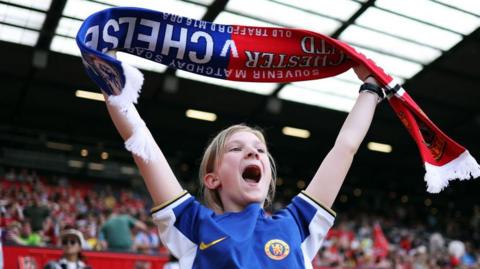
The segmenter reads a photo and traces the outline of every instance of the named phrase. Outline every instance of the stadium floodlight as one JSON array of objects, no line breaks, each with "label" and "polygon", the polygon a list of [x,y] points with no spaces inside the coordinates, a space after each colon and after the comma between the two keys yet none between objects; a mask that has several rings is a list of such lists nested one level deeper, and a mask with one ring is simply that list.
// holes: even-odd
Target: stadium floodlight
[{"label": "stadium floodlight", "polygon": [[69,167],[76,168],[82,168],[84,167],[84,163],[83,161],[75,160],[68,160],[68,163]]},{"label": "stadium floodlight", "polygon": [[99,171],[103,171],[105,169],[105,165],[100,163],[94,163],[92,162],[88,164],[88,168],[91,170]]},{"label": "stadium floodlight", "polygon": [[217,115],[214,113],[197,110],[192,109],[188,109],[185,114],[186,114],[187,117],[190,118],[207,121],[213,122],[214,121],[217,119]]},{"label": "stadium floodlight", "polygon": [[92,100],[101,101],[105,101],[103,94],[95,92],[86,91],[82,90],[78,90],[75,92],[75,96],[81,98]]},{"label": "stadium floodlight", "polygon": [[69,144],[56,142],[48,141],[46,143],[46,147],[52,149],[60,150],[65,151],[69,151],[73,150],[73,146]]},{"label": "stadium floodlight", "polygon": [[286,127],[282,128],[282,133],[285,135],[295,137],[302,138],[306,139],[310,137],[310,131],[308,130],[294,127],[284,126]]},{"label": "stadium floodlight", "polygon": [[375,142],[370,142],[367,144],[367,148],[372,151],[376,151],[379,152],[388,153],[392,152],[392,146],[388,144],[381,143]]}]

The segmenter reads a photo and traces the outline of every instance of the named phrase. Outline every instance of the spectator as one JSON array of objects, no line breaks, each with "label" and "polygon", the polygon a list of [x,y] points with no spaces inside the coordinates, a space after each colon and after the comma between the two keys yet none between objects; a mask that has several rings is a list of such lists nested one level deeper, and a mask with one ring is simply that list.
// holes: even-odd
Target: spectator
[{"label": "spectator", "polygon": [[467,242],[465,245],[466,249],[464,254],[461,258],[461,263],[468,267],[466,268],[471,268],[475,266],[476,265],[480,265],[480,264],[477,264],[477,262],[472,246],[470,242]]},{"label": "spectator", "polygon": [[113,194],[110,186],[107,186],[107,194],[105,198],[104,197],[104,202],[105,206],[107,209],[111,209],[115,208],[115,207],[117,203],[115,196]]},{"label": "spectator", "polygon": [[431,252],[439,252],[445,249],[445,241],[442,235],[441,234],[436,232],[436,233],[431,234],[431,235],[429,238],[429,247]]},{"label": "spectator", "polygon": [[17,179],[16,173],[14,168],[11,168],[8,173],[5,174],[5,179],[8,181],[16,181]]},{"label": "spectator", "polygon": [[50,211],[46,206],[42,205],[41,200],[38,194],[34,194],[32,204],[25,208],[23,213],[25,217],[29,220],[31,227],[34,232],[37,232],[42,230],[45,219],[49,216],[50,212]]},{"label": "spectator", "polygon": [[42,239],[41,235],[35,232],[31,229],[30,223],[26,222],[24,222],[21,227],[21,231],[16,230],[12,227],[11,233],[8,235],[10,240],[14,242],[15,244],[29,246],[43,246],[45,245]]},{"label": "spectator", "polygon": [[44,224],[43,233],[42,231],[43,238],[46,243],[50,245],[57,245],[58,233],[58,231],[54,221],[52,217],[48,217],[45,221]]},{"label": "spectator", "polygon": [[154,254],[158,252],[158,248],[160,244],[155,224],[151,221],[147,221],[147,230],[145,231],[137,228],[137,230],[134,241],[134,247],[138,252],[146,254]]},{"label": "spectator", "polygon": [[85,235],[88,246],[89,245],[90,249],[96,250],[100,250],[102,249],[98,239],[97,233],[98,227],[98,217],[93,213],[89,213],[87,216],[87,221],[83,231],[84,236]]},{"label": "spectator", "polygon": [[136,228],[134,228],[134,237],[133,248],[136,252],[144,254],[146,254],[150,253],[150,240],[149,240],[147,232],[143,230]]},{"label": "spectator", "polygon": [[82,253],[82,246],[85,245],[82,233],[75,229],[69,227],[61,233],[61,241],[63,249],[63,255],[59,260],[55,261],[50,261],[43,269],[88,269],[92,267],[87,266],[84,255]]},{"label": "spectator", "polygon": [[138,228],[145,231],[147,228],[143,222],[139,221],[128,215],[120,214],[113,213],[111,209],[106,209],[105,211],[107,218],[106,222],[102,226],[100,230],[100,234],[99,238],[102,242],[103,248],[113,251],[131,251],[133,246],[131,230],[134,226]]}]

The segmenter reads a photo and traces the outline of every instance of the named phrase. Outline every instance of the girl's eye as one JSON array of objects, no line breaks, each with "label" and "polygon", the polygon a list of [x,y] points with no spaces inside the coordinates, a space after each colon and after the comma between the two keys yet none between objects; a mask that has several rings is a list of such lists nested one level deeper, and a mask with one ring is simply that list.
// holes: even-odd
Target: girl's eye
[{"label": "girl's eye", "polygon": [[260,149],[259,147],[258,152],[263,153],[267,152],[266,151],[265,149],[261,148]]},{"label": "girl's eye", "polygon": [[231,148],[230,151],[239,151],[242,149],[238,147],[233,147],[235,148]]}]

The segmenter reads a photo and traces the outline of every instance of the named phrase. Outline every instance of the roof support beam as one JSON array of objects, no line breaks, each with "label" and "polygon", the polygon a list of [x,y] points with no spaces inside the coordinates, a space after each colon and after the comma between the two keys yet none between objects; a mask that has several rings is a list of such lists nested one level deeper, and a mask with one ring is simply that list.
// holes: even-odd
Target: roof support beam
[{"label": "roof support beam", "polygon": [[62,15],[64,8],[66,4],[67,0],[52,1],[50,8],[46,14],[47,16],[43,25],[36,47],[38,49],[48,50],[52,41],[54,34]]},{"label": "roof support beam", "polygon": [[35,75],[39,68],[45,68],[47,65],[49,48],[60,19],[67,1],[68,0],[57,0],[52,2],[50,8],[46,14],[46,18],[41,30],[39,38],[32,54],[32,61],[26,78],[25,79],[23,84],[20,89],[20,93],[16,103],[15,109],[13,109],[11,116],[11,123],[14,124],[21,116],[25,100],[29,90],[32,84],[35,84]]},{"label": "roof support beam", "polygon": [[228,2],[228,0],[215,0],[210,6],[207,11],[205,15],[203,16],[202,20],[213,22],[216,18],[225,8]]}]

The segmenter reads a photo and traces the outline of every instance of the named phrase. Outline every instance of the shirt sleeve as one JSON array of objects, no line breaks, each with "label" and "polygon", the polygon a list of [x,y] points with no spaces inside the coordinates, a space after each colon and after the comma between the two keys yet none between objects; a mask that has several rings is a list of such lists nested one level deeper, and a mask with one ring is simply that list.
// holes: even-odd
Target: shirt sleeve
[{"label": "shirt sleeve", "polygon": [[304,254],[309,260],[313,259],[320,248],[324,238],[334,222],[336,215],[334,211],[315,200],[303,191],[294,198],[287,208],[293,217],[298,226],[300,233],[302,242],[301,246]]},{"label": "shirt sleeve", "polygon": [[178,196],[170,201],[166,202],[159,206],[155,207],[151,210],[152,217],[158,228],[159,232],[159,236],[163,244],[169,249],[172,254],[178,258],[182,257],[186,255],[190,256],[196,251],[198,244],[198,230],[202,215],[208,214],[208,210],[185,191]]}]

